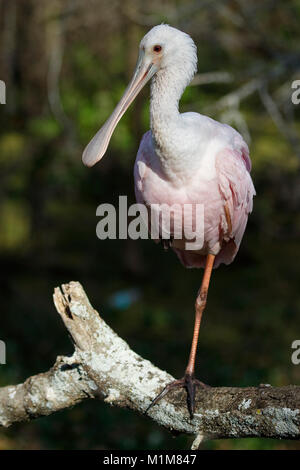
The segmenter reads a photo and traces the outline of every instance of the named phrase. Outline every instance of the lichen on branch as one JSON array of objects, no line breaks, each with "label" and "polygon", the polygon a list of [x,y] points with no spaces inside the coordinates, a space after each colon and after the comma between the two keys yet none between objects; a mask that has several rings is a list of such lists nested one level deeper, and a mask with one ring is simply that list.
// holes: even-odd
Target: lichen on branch
[{"label": "lichen on branch", "polygon": [[[136,354],[104,321],[90,303],[81,285],[77,282],[71,282],[55,289],[54,296],[54,304],[72,338],[74,345],[74,352],[71,357],[59,356],[54,365],[49,371],[28,378],[24,383],[0,388],[0,425],[9,426],[16,422],[26,421],[48,415],[73,406],[87,399],[99,398],[112,405],[129,408],[143,415],[152,400],[163,387],[173,379],[168,373],[157,368],[149,361]],[[224,438],[259,437],[300,439],[300,386],[273,387],[262,385],[258,387],[235,388],[231,387],[213,387],[197,390],[195,415],[192,421],[187,413],[185,391],[175,391],[169,394],[149,411],[149,417],[171,431],[198,435],[193,446],[198,446],[203,439]]]}]

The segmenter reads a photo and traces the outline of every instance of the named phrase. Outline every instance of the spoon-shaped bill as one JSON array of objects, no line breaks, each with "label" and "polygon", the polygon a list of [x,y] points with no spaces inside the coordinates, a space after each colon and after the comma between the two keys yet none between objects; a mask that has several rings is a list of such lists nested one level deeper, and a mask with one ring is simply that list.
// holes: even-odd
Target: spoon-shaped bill
[{"label": "spoon-shaped bill", "polygon": [[106,151],[113,133],[119,121],[135,98],[144,86],[152,77],[156,71],[156,66],[151,62],[144,60],[144,53],[140,52],[135,72],[131,81],[125,91],[120,101],[111,115],[86,147],[83,153],[82,160],[86,166],[90,167],[96,164],[104,155]]}]

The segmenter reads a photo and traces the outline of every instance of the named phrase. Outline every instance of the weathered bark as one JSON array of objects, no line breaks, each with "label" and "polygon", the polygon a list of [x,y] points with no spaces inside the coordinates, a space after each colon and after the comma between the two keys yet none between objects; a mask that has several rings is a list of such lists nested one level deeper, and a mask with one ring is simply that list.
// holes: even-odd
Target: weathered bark
[{"label": "weathered bark", "polygon": [[[22,384],[4,387],[0,391],[0,425],[9,426],[15,422],[26,421],[53,413],[59,410],[73,406],[88,398],[101,398],[109,404],[130,408],[142,414],[152,400],[166,383],[174,379],[167,373],[159,369],[132,351],[126,342],[116,335],[93,308],[80,284],[75,281],[55,289],[54,298],[55,306],[74,342],[75,351],[71,357],[58,357],[53,367],[47,372],[30,377]],[[198,445],[202,438],[262,437],[300,439],[300,386],[289,386],[277,388],[263,385],[259,387],[236,388],[228,387],[211,388],[197,391],[194,420],[190,419],[186,408],[185,391],[174,391],[150,410],[149,415],[157,423],[174,432],[190,433],[198,435],[194,447]]]}]

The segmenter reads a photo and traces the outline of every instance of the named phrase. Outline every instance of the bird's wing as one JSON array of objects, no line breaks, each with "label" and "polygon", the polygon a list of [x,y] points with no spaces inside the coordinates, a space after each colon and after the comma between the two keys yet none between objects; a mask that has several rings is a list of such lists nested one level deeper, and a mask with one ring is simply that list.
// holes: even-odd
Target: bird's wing
[{"label": "bird's wing", "polygon": [[230,239],[234,239],[236,246],[239,247],[241,241],[246,227],[248,215],[252,211],[253,205],[253,197],[256,193],[250,174],[251,164],[248,148],[245,144],[237,150],[233,148],[226,148],[218,152],[215,162],[219,189],[223,199],[225,216],[230,218],[231,226],[231,233],[228,234]]}]

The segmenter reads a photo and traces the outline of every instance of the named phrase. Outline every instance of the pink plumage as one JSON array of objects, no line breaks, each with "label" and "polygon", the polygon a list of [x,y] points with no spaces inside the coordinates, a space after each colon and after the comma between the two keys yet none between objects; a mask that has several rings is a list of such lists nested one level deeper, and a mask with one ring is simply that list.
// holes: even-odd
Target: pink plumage
[{"label": "pink plumage", "polygon": [[[135,191],[137,201],[149,207],[154,204],[171,206],[178,203],[182,208],[183,214],[183,204],[204,204],[204,244],[202,250],[194,251],[184,249],[184,240],[173,240],[172,247],[183,265],[187,267],[205,267],[206,255],[210,253],[216,255],[214,267],[218,267],[220,263],[228,264],[232,262],[239,248],[247,223],[248,215],[252,210],[252,202],[255,191],[250,175],[251,163],[247,146],[239,134],[230,127],[223,125],[228,133],[232,132],[232,145],[225,144],[224,148],[211,154],[211,162],[215,167],[212,178],[204,178],[203,165],[200,164],[199,169],[188,178],[186,184],[177,185],[166,175],[154,150],[151,131],[147,132],[142,139],[137,156],[134,169]],[[210,119],[210,123],[219,129],[220,124]],[[196,227],[193,218],[189,225]],[[225,212],[225,204],[228,208],[228,213]],[[229,214],[231,224],[227,223]]]}]

